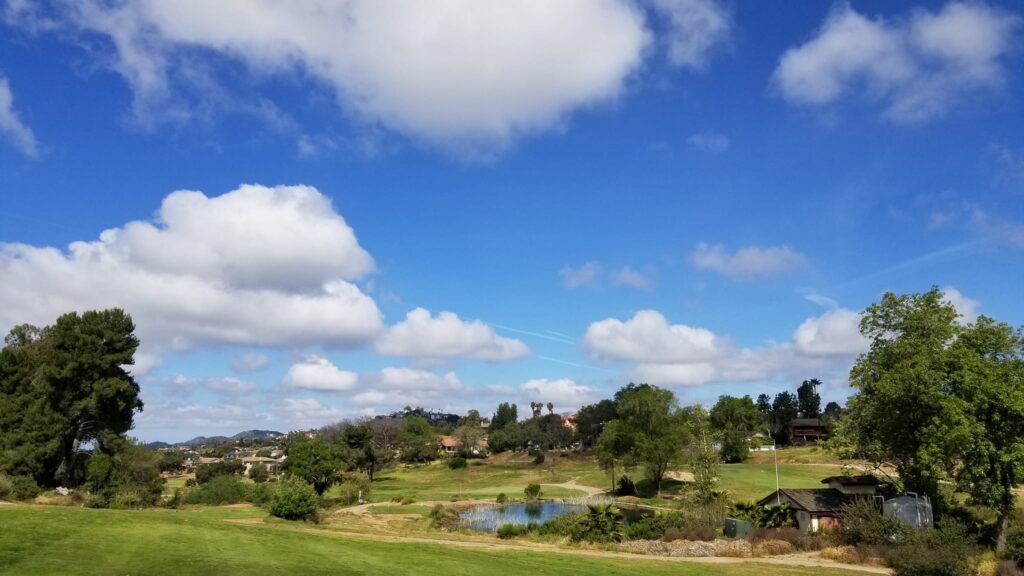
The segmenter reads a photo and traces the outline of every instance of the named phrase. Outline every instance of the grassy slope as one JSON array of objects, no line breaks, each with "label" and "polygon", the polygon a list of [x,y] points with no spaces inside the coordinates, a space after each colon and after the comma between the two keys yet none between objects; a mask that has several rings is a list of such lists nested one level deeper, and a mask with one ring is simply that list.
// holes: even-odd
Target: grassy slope
[{"label": "grassy slope", "polygon": [[731,565],[675,564],[637,559],[607,559],[560,554],[447,548],[440,544],[394,543],[344,539],[290,529],[283,524],[248,526],[229,523],[224,519],[263,516],[260,510],[249,508],[220,508],[185,511],[154,510],[138,511],[95,510],[78,508],[3,505],[0,510],[0,575],[46,574],[100,575],[115,574],[183,576],[189,574],[243,575],[264,574],[340,575],[353,574],[467,574],[549,575],[634,574],[640,571],[649,576],[668,575],[751,576],[769,573],[784,576],[845,573],[840,571],[747,564]]}]

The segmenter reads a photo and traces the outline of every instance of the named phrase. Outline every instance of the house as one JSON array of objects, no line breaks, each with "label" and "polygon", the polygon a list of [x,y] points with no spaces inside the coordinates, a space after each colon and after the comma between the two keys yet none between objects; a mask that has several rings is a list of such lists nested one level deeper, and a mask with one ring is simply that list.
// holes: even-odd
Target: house
[{"label": "house", "polygon": [[821,481],[829,487],[817,489],[779,489],[756,503],[760,506],[773,505],[785,503],[793,510],[798,527],[803,531],[814,532],[820,529],[836,527],[840,524],[840,517],[844,507],[860,498],[874,498],[882,482],[870,474],[856,476],[832,476]]},{"label": "house", "polygon": [[269,473],[276,474],[281,461],[276,459],[267,457],[250,456],[240,458],[245,468],[245,474],[248,475],[252,467],[257,464],[264,464],[267,468]]},{"label": "house", "polygon": [[794,444],[811,444],[828,437],[827,428],[820,418],[797,418],[790,421],[789,426],[790,438]]},{"label": "house", "polygon": [[[461,447],[461,443],[457,438],[450,436],[440,436],[437,440],[442,451],[449,455],[456,455]],[[482,439],[476,443],[478,444],[470,449],[470,453],[475,456],[479,456],[486,455],[488,448],[488,440]]]},{"label": "house", "polygon": [[575,432],[577,428],[576,421],[576,415],[562,415],[562,422],[564,427],[571,430]]}]

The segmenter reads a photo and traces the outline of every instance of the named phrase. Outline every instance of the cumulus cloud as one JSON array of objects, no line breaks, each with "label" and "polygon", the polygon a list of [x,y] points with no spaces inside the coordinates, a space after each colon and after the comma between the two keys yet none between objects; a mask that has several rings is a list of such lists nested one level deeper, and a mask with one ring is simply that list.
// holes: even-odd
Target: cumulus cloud
[{"label": "cumulus cloud", "polygon": [[249,373],[261,371],[270,366],[271,362],[270,357],[264,354],[246,353],[232,357],[230,364],[230,368],[237,373]]},{"label": "cumulus cloud", "polygon": [[387,367],[360,377],[361,391],[350,398],[355,405],[395,408],[407,405],[434,406],[449,405],[453,396],[463,393],[467,390],[454,372],[439,374],[430,371],[405,368]]},{"label": "cumulus cloud", "polygon": [[352,417],[351,413],[338,408],[326,405],[313,398],[284,398],[274,409],[276,420],[287,423],[289,427],[304,429],[318,428],[347,417]]},{"label": "cumulus cloud", "polygon": [[167,380],[167,384],[177,389],[192,390],[199,388],[221,393],[227,395],[250,393],[258,387],[255,383],[235,377],[189,377],[179,374],[173,376]]},{"label": "cumulus cloud", "polygon": [[293,364],[289,369],[283,379],[285,385],[292,388],[336,392],[353,390],[359,381],[356,373],[339,369],[327,358],[316,355],[311,355],[300,362]]},{"label": "cumulus cloud", "polygon": [[832,104],[851,92],[858,91],[884,107],[884,116],[897,123],[919,123],[943,115],[954,105],[972,95],[999,88],[1005,81],[1004,60],[1013,48],[1021,19],[980,2],[949,2],[938,11],[916,10],[906,17],[890,20],[862,15],[845,3],[832,12],[812,40],[784,52],[774,73],[774,81],[782,96],[792,103],[816,106]]},{"label": "cumulus cloud", "polygon": [[616,272],[615,277],[615,281],[617,284],[629,286],[636,288],[645,289],[650,287],[652,283],[650,277],[636,270],[629,266],[625,266]]},{"label": "cumulus cloud", "polygon": [[14,147],[26,156],[35,157],[39,153],[37,141],[34,133],[21,119],[14,107],[14,97],[8,80],[0,74],[0,137],[7,138]]},{"label": "cumulus cloud", "polygon": [[488,325],[478,320],[464,321],[452,312],[443,311],[433,317],[429,311],[422,308],[417,308],[407,313],[405,320],[389,327],[376,342],[377,353],[388,356],[404,356],[428,359],[470,358],[488,361],[506,361],[525,357],[531,354],[530,348],[520,340],[501,337]]},{"label": "cumulus cloud", "polygon": [[599,263],[591,261],[584,264],[578,267],[572,267],[568,266],[561,269],[559,274],[562,279],[563,286],[567,289],[573,289],[585,286],[592,286],[596,284],[601,274],[601,267]]},{"label": "cumulus cloud", "polygon": [[334,211],[329,200],[313,188],[304,186],[268,187],[248,185],[214,198],[192,190],[169,194],[153,221],[136,221],[101,233],[98,240],[73,242],[67,250],[7,243],[0,245],[0,325],[11,326],[25,321],[45,325],[69,310],[121,307],[132,314],[146,351],[185,350],[201,345],[300,346],[304,345],[353,346],[371,341],[381,329],[381,315],[374,301],[351,282],[371,272],[373,263],[341,216]]},{"label": "cumulus cloud", "polygon": [[742,277],[767,276],[805,267],[808,263],[805,255],[787,246],[749,246],[730,251],[720,244],[711,245],[701,242],[692,254],[692,263],[696,268],[715,271],[730,277]]},{"label": "cumulus cloud", "polygon": [[960,315],[963,322],[968,323],[974,322],[978,318],[979,314],[980,302],[964,295],[958,290],[948,286],[942,289],[946,300],[957,310]]},{"label": "cumulus cloud", "polygon": [[732,26],[732,17],[721,3],[711,0],[651,0],[652,7],[667,16],[670,23],[669,32],[667,38],[669,62],[677,66],[701,70],[705,68],[711,55],[716,48],[723,46],[728,42]]},{"label": "cumulus cloud", "polygon": [[837,307],[817,317],[806,319],[794,332],[793,339],[797,352],[803,355],[814,357],[822,356],[855,355],[866,351],[869,343],[861,334],[859,330],[860,314],[852,310]]},{"label": "cumulus cloud", "polygon": [[244,429],[265,427],[271,419],[267,414],[254,412],[251,408],[236,404],[226,404],[208,405],[192,403],[188,404],[169,402],[147,403],[147,409],[135,417],[140,428],[179,431],[183,428],[192,428],[202,430],[229,430],[235,432]]},{"label": "cumulus cloud", "polygon": [[579,384],[570,379],[563,378],[554,380],[546,379],[532,379],[523,383],[520,387],[524,394],[532,401],[538,401],[544,404],[551,402],[554,406],[555,410],[559,411],[577,408],[594,400],[594,390],[587,386]]},{"label": "cumulus cloud", "polygon": [[670,325],[662,314],[653,310],[641,310],[626,322],[611,318],[592,323],[587,329],[583,339],[583,347],[594,359],[606,359],[661,363],[679,363],[699,361],[719,356],[723,344],[717,336],[708,330],[682,325]]}]

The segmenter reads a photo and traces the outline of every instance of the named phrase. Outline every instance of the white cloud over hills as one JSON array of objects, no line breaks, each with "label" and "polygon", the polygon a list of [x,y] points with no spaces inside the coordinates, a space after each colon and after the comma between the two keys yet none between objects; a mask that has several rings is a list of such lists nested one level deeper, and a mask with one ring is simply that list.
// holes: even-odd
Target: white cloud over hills
[{"label": "white cloud over hills", "polygon": [[424,359],[450,359],[461,357],[494,362],[523,358],[531,354],[529,347],[520,340],[507,338],[497,335],[493,328],[478,320],[464,321],[452,312],[442,311],[435,316],[421,307],[408,312],[404,320],[388,328],[375,343],[379,354],[387,356],[403,356]]}]

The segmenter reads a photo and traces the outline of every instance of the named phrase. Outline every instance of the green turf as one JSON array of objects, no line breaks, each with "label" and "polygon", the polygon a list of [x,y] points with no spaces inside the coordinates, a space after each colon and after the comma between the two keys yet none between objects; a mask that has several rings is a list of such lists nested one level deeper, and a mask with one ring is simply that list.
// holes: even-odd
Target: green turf
[{"label": "green turf", "polygon": [[525,575],[555,575],[628,574],[697,576],[759,576],[770,574],[782,576],[839,575],[848,572],[806,568],[788,568],[749,563],[733,565],[681,564],[635,559],[609,559],[545,552],[477,550],[427,543],[398,543],[330,536],[328,530],[308,529],[282,521],[241,526],[226,519],[262,516],[261,510],[250,508],[220,508],[183,511],[159,510],[131,511],[97,510],[80,508],[0,505],[0,575],[93,575],[176,576],[206,574],[251,576],[255,574],[349,575],[362,574],[444,574],[448,576],[479,574]]},{"label": "green turf", "polygon": [[[727,490],[732,500],[757,500],[772,493],[776,488],[775,466],[771,464],[743,464],[720,465],[720,488]],[[821,479],[841,473],[835,466],[780,464],[778,468],[779,474],[779,485],[783,488],[822,488]]]},{"label": "green turf", "polygon": [[407,515],[416,514],[425,516],[430,513],[432,507],[409,505],[375,505],[369,507],[369,513],[377,515]]}]

